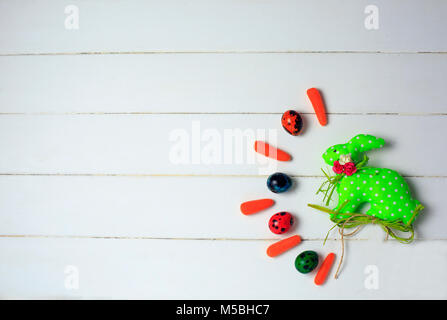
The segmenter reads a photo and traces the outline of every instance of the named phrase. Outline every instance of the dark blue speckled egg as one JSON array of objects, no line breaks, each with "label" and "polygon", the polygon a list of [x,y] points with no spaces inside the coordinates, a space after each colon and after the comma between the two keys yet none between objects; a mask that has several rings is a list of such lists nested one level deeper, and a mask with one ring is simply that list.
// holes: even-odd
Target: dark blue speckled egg
[{"label": "dark blue speckled egg", "polygon": [[292,185],[292,181],[290,177],[283,173],[281,173],[277,172],[269,176],[267,180],[267,185],[270,191],[274,192],[275,193],[279,193],[286,192]]}]

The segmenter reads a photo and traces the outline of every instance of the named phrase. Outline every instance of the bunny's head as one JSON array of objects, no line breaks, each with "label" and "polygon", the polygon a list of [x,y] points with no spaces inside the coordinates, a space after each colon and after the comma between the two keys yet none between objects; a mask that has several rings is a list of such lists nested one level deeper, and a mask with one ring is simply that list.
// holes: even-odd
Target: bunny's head
[{"label": "bunny's head", "polygon": [[360,154],[367,151],[383,147],[385,141],[381,138],[377,138],[371,135],[360,134],[352,138],[347,144],[339,144],[329,147],[323,155],[323,159],[327,164],[332,166],[336,160],[343,164],[349,162],[358,162]]}]

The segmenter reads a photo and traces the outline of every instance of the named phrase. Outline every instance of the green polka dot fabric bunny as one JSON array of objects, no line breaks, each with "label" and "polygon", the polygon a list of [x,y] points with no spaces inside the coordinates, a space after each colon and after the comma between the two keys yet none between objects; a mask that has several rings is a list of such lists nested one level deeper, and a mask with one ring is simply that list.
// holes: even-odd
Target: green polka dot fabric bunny
[{"label": "green polka dot fabric bunny", "polygon": [[[411,242],[414,236],[413,221],[423,208],[420,202],[412,197],[408,184],[400,174],[393,170],[384,168],[367,167],[368,158],[364,152],[383,147],[385,143],[383,139],[365,134],[360,134],[351,139],[348,143],[335,145],[327,149],[323,156],[324,161],[331,166],[335,176],[323,171],[327,179],[318,191],[324,193],[324,200],[327,206],[334,192],[338,193],[339,198],[337,206],[332,210],[316,205],[308,205],[316,209],[329,213],[332,221],[342,228],[351,228],[370,223],[378,224],[391,236],[402,242]],[[404,238],[397,234],[395,230],[412,233],[408,238]],[[361,209],[368,202],[371,207],[364,213],[360,213]]]}]

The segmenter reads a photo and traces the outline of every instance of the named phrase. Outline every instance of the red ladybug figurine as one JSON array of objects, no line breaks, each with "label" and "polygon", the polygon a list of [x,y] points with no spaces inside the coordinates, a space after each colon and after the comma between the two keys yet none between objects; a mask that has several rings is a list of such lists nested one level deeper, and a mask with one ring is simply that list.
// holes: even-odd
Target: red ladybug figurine
[{"label": "red ladybug figurine", "polygon": [[303,122],[302,118],[299,114],[299,113],[293,110],[287,110],[282,116],[282,120],[281,118],[282,125],[287,132],[295,136],[300,134],[302,130],[303,126]]},{"label": "red ladybug figurine", "polygon": [[269,227],[272,232],[276,234],[282,234],[288,231],[293,224],[294,220],[292,215],[290,213],[286,212],[280,212],[275,214],[270,218],[269,223]]}]

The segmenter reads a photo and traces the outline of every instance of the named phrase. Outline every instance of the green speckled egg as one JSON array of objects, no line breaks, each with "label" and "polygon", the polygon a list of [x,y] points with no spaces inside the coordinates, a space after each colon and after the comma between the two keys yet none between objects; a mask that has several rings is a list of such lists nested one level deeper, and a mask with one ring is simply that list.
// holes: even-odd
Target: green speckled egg
[{"label": "green speckled egg", "polygon": [[295,262],[295,266],[297,270],[301,273],[305,274],[310,272],[316,268],[319,260],[318,255],[315,251],[312,251],[308,250],[310,251],[305,251],[301,253],[296,257]]}]

